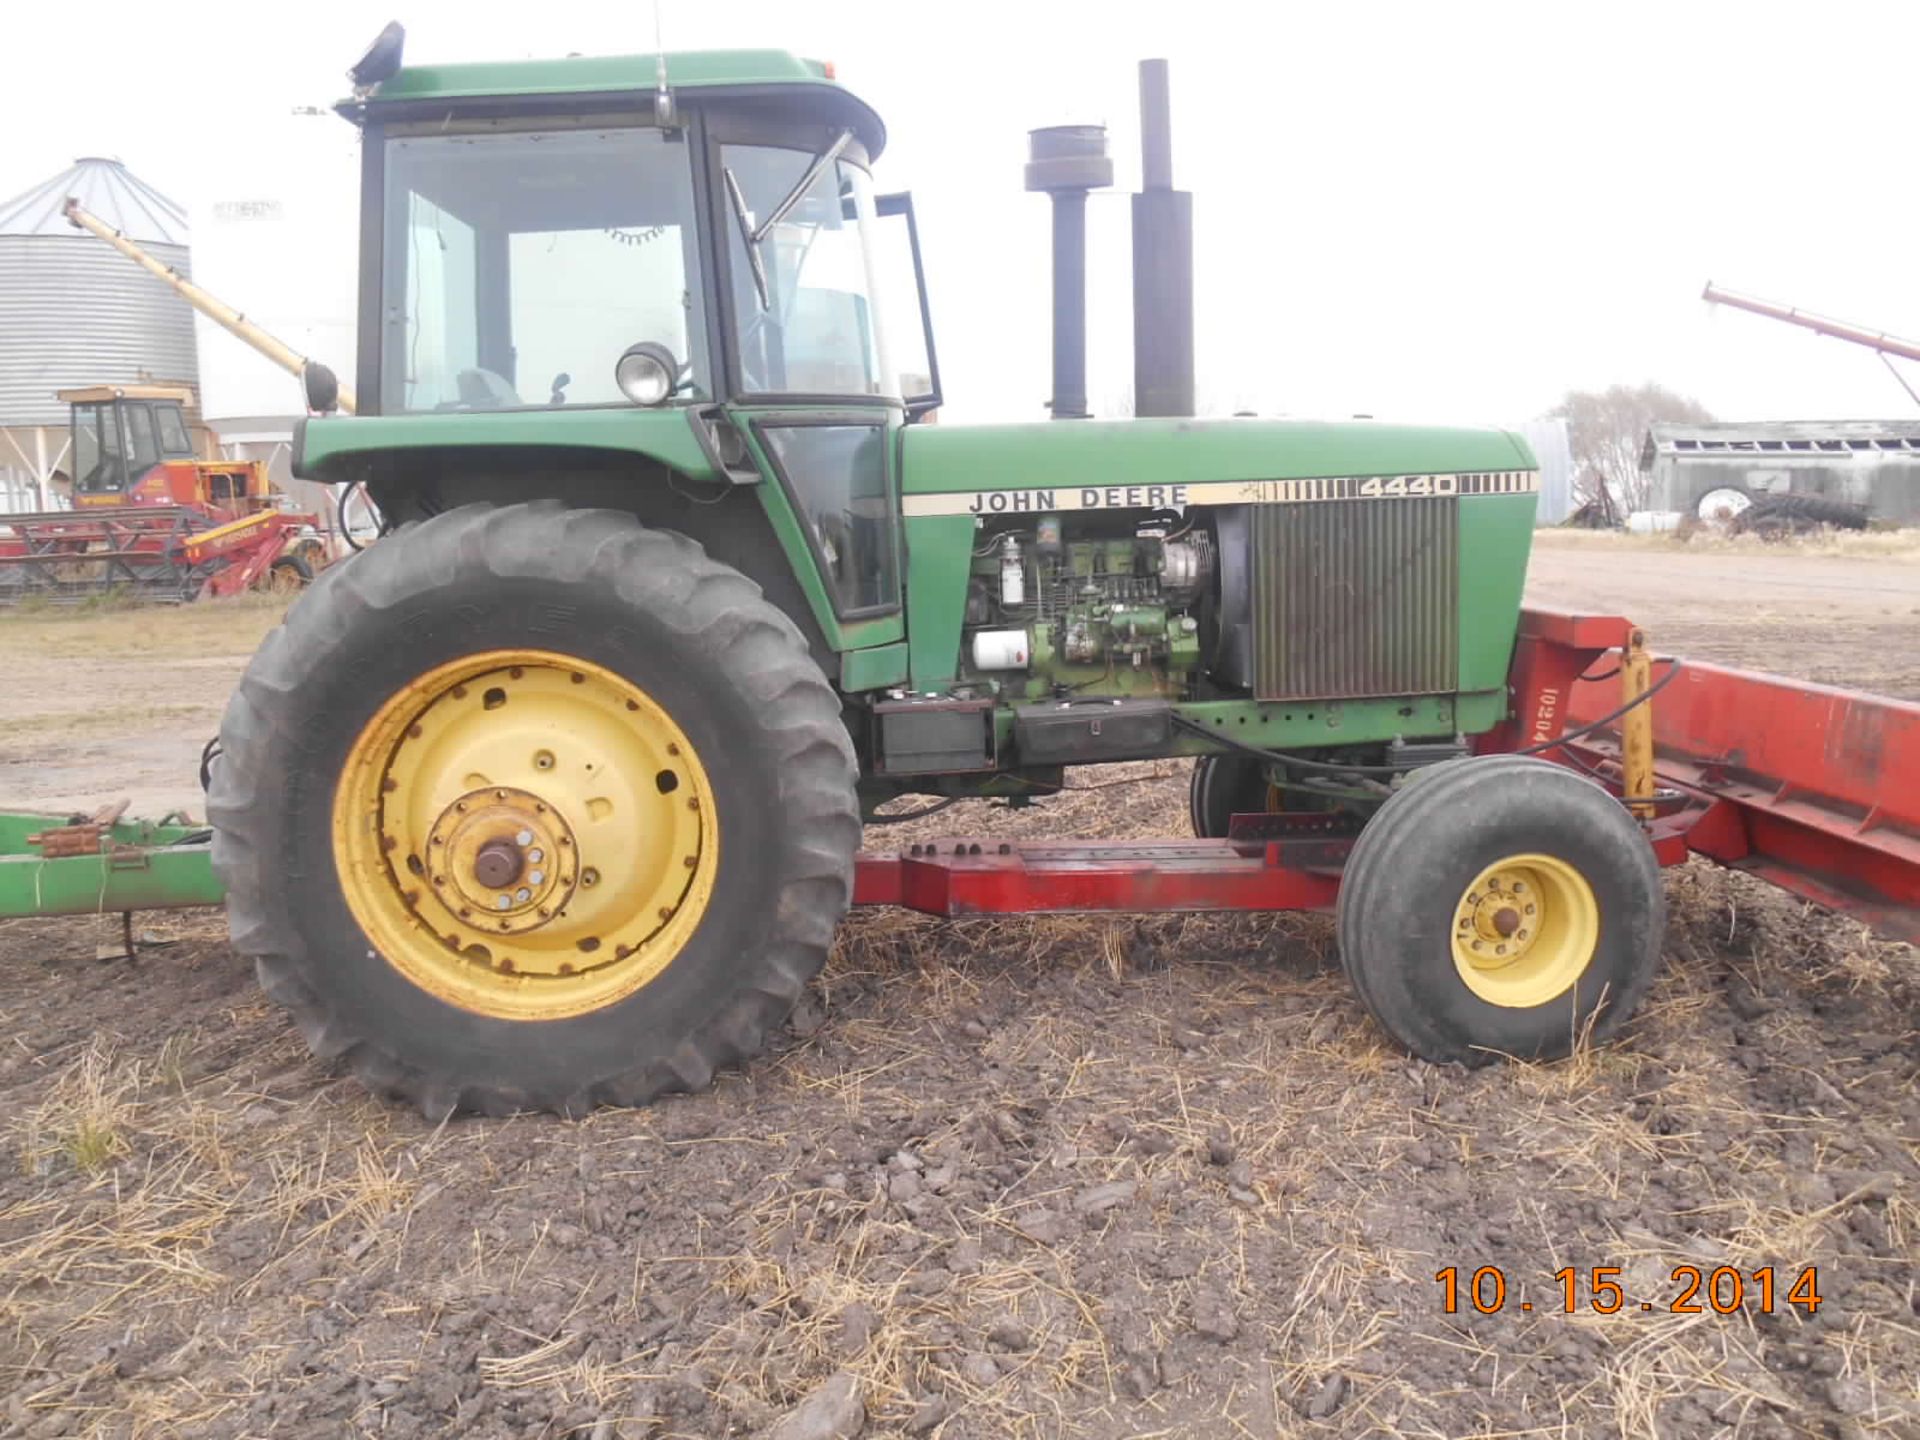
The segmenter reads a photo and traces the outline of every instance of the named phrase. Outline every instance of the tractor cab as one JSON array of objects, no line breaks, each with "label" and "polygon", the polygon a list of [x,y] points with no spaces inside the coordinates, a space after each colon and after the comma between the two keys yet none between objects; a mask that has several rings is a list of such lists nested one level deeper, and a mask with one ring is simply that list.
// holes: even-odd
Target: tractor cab
[{"label": "tractor cab", "polygon": [[[910,268],[901,312],[883,318],[882,282],[900,269],[881,255],[905,239],[906,197],[876,197],[869,170],[885,139],[877,118],[816,63],[759,51],[669,57],[670,98],[659,107],[644,87],[656,68],[652,57],[628,57],[616,96],[600,91],[580,62],[553,62],[554,80],[581,91],[570,103],[530,105],[523,94],[487,96],[489,73],[401,72],[373,100],[346,107],[366,130],[381,197],[377,294],[364,296],[362,381],[376,414],[708,403],[729,398],[895,406],[933,398]],[[917,393],[902,395],[903,370]]]},{"label": "tractor cab", "polygon": [[196,459],[185,419],[185,406],[192,402],[192,391],[180,386],[136,385],[92,387],[56,392],[71,407],[72,501],[74,508],[133,506],[193,506],[218,519],[237,518],[270,503],[263,467],[253,462],[201,462]]},{"label": "tractor cab", "polygon": [[170,460],[193,461],[193,447],[185,424],[184,406],[191,401],[191,392],[180,386],[97,386],[58,392],[58,398],[70,405],[73,470],[73,503],[80,507],[127,504],[131,493],[145,476]]},{"label": "tractor cab", "polygon": [[374,456],[364,473],[376,498],[406,514],[407,495],[390,489],[435,463],[418,452],[430,437],[470,458],[448,463],[462,481],[537,448],[548,473],[650,456],[675,473],[746,491],[728,511],[761,507],[752,489],[774,490],[758,528],[805,578],[805,604],[828,651],[899,642],[904,636],[897,434],[939,401],[908,197],[877,195],[870,170],[886,139],[879,118],[820,63],[768,50],[399,69],[341,107],[366,138],[357,421],[312,421],[303,434],[308,451],[405,443],[411,455]]}]

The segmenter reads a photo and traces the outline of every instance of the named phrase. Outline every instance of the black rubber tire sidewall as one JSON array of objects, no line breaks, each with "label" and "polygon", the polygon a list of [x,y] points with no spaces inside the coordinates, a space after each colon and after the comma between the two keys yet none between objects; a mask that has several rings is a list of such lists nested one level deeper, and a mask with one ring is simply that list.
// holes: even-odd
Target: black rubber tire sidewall
[{"label": "black rubber tire sidewall", "polygon": [[1236,813],[1266,813],[1268,787],[1262,762],[1250,756],[1218,755],[1197,759],[1190,783],[1189,820],[1195,835],[1202,838],[1226,838],[1232,817]]}]

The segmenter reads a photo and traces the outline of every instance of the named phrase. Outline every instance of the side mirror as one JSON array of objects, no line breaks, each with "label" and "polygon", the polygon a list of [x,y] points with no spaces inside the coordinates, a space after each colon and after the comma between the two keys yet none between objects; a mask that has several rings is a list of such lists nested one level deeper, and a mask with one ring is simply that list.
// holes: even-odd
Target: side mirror
[{"label": "side mirror", "polygon": [[309,361],[302,369],[301,377],[307,408],[310,414],[329,415],[339,407],[339,382],[333,371],[322,363]]},{"label": "side mirror", "polygon": [[557,374],[553,379],[550,386],[551,392],[548,404],[556,407],[565,404],[565,388],[572,383],[572,378],[569,372],[563,372]]}]

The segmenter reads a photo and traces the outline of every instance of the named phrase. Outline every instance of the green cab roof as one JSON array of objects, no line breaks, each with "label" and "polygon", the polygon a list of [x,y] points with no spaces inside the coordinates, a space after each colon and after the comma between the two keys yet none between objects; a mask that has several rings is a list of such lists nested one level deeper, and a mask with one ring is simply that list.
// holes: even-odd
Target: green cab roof
[{"label": "green cab roof", "polygon": [[[362,110],[450,102],[523,99],[558,100],[628,94],[651,94],[657,85],[659,58],[655,53],[630,55],[406,66],[380,85],[365,102],[343,104],[342,111],[357,119]],[[831,65],[783,51],[742,49],[670,53],[665,56],[668,85],[673,91],[750,93],[786,90],[801,96],[810,91],[851,109],[855,129],[872,158],[884,145],[885,129],[875,112],[834,79]]]}]

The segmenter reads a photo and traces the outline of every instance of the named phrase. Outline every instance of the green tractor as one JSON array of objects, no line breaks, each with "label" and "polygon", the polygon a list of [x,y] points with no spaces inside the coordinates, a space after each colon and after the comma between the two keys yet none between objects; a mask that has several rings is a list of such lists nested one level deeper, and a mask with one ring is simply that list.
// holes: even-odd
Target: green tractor
[{"label": "green tractor", "polygon": [[[392,34],[361,65],[346,113],[364,135],[357,417],[312,417],[296,439],[296,474],[369,492],[388,526],[378,544],[320,577],[254,659],[226,713],[209,806],[235,941],[320,1055],[346,1057],[368,1085],[439,1114],[643,1103],[755,1054],[822,964],[849,901],[865,822],[899,796],[1043,801],[1078,764],[1193,756],[1195,830],[1224,837],[1239,815],[1299,818],[1354,844],[1340,893],[1343,957],[1363,999],[1399,1039],[1434,1061],[1558,1053],[1628,1014],[1652,975],[1664,911],[1654,853],[1629,810],[1583,775],[1517,754],[1469,758],[1510,717],[1509,672],[1534,517],[1538,471],[1524,441],[1505,431],[1183,418],[966,426],[927,424],[941,397],[909,200],[873,190],[882,122],[821,64],[767,51],[402,68]],[[331,377],[313,368],[308,399],[325,413]]]}]

